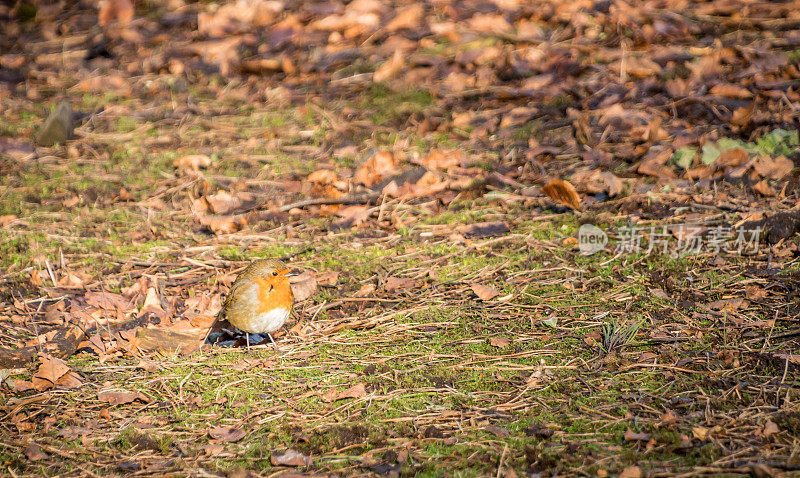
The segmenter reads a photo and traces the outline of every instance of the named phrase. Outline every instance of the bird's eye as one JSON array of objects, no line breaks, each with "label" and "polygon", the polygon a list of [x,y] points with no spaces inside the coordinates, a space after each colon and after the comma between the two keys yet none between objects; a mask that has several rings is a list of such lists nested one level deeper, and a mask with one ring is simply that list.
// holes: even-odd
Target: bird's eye
[{"label": "bird's eye", "polygon": [[275,270],[272,274],[273,276],[277,276],[278,274]]}]

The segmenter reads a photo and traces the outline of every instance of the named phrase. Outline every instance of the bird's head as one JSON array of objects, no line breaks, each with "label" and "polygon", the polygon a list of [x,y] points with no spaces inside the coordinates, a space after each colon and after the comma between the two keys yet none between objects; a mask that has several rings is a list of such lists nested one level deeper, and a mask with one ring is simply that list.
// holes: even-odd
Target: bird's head
[{"label": "bird's head", "polygon": [[281,261],[273,259],[260,259],[252,262],[242,273],[241,276],[253,279],[257,278],[271,282],[284,281],[288,281],[288,278],[297,275],[289,270],[289,268]]}]

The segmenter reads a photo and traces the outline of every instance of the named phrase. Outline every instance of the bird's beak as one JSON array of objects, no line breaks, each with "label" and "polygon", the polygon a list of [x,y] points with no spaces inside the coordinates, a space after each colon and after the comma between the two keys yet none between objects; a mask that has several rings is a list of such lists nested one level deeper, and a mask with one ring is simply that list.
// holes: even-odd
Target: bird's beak
[{"label": "bird's beak", "polygon": [[288,271],[284,274],[283,273],[283,277],[292,277],[299,276],[301,272],[299,270],[295,269],[294,270]]}]

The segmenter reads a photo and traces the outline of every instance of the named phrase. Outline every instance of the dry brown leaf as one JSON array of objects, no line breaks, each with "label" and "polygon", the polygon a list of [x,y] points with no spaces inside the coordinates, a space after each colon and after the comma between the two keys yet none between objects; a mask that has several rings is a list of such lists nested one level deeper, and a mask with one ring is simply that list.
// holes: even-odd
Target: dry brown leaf
[{"label": "dry brown leaf", "polygon": [[767,197],[771,197],[775,196],[775,191],[771,187],[765,178],[757,183],[753,186],[753,190],[763,196]]},{"label": "dry brown leaf", "polygon": [[666,165],[674,152],[668,148],[652,147],[638,164],[637,171],[638,173],[661,178],[674,178],[675,174],[671,168]]},{"label": "dry brown leaf", "polygon": [[467,23],[470,28],[477,31],[487,33],[500,34],[508,32],[513,29],[512,25],[506,20],[504,16],[495,14],[481,14],[479,13],[472,16]]},{"label": "dry brown leaf", "polygon": [[342,399],[353,398],[360,398],[366,396],[365,383],[359,383],[339,393],[336,389],[333,389],[321,397],[322,401],[328,403]]},{"label": "dry brown leaf", "polygon": [[369,187],[396,172],[397,162],[393,154],[387,151],[379,151],[358,167],[354,175],[355,181]]},{"label": "dry brown leaf", "polygon": [[751,122],[755,108],[754,104],[748,107],[740,107],[735,109],[731,116],[731,124],[741,127],[747,126]]},{"label": "dry brown leaf", "polygon": [[741,148],[734,148],[722,152],[720,156],[713,164],[720,168],[726,168],[730,167],[733,168],[741,166],[747,163],[750,159],[749,153]]},{"label": "dry brown leaf", "polygon": [[240,440],[246,436],[246,432],[243,430],[238,428],[224,427],[216,427],[208,431],[209,436],[215,439],[226,442],[235,442]]},{"label": "dry brown leaf", "polygon": [[417,162],[428,169],[441,170],[447,170],[461,165],[464,160],[464,156],[462,152],[458,150],[435,149]]},{"label": "dry brown leaf", "polygon": [[472,284],[471,288],[474,293],[478,296],[478,298],[484,301],[488,301],[497,296],[501,293],[495,289],[491,287],[480,284]]},{"label": "dry brown leaf", "polygon": [[745,99],[752,98],[753,94],[747,89],[737,85],[724,83],[720,83],[715,85],[709,90],[710,94],[717,96],[736,99]]},{"label": "dry brown leaf", "polygon": [[572,175],[571,180],[575,184],[580,188],[591,194],[605,193],[611,197],[618,195],[623,191],[623,184],[621,180],[611,172],[594,169],[588,170],[580,171]]},{"label": "dry brown leaf", "polygon": [[319,275],[317,278],[317,282],[320,286],[329,287],[335,286],[337,284],[339,276],[339,272],[334,271]]},{"label": "dry brown leaf", "polygon": [[625,441],[648,441],[651,439],[651,435],[647,433],[641,432],[639,433],[633,432],[630,428],[625,432],[624,437]]},{"label": "dry brown leaf", "polygon": [[404,278],[393,276],[389,276],[386,280],[384,284],[384,289],[390,292],[392,291],[408,289],[414,287],[415,283],[414,279],[408,278]]},{"label": "dry brown leaf", "polygon": [[418,27],[422,19],[424,12],[424,6],[420,3],[414,3],[398,10],[397,14],[385,27],[386,30],[392,32],[403,29],[414,29]]},{"label": "dry brown leaf", "polygon": [[767,419],[763,428],[762,433],[764,437],[769,437],[779,432],[779,427],[774,422],[769,419]]},{"label": "dry brown leaf", "polygon": [[121,76],[117,75],[105,75],[101,76],[94,76],[81,81],[75,86],[79,91],[86,92],[112,92],[119,96],[127,97],[131,95],[132,89],[127,80]]},{"label": "dry brown leaf", "polygon": [[635,466],[630,466],[625,468],[618,476],[618,478],[642,478],[642,472],[639,467],[634,465]]},{"label": "dry brown leaf", "polygon": [[49,457],[50,456],[43,452],[38,444],[34,443],[30,443],[25,449],[24,452],[29,461],[38,461]]},{"label": "dry brown leaf", "polygon": [[373,81],[380,82],[388,80],[394,77],[404,69],[405,65],[405,61],[402,53],[400,49],[396,49],[392,57],[381,65],[373,74]]},{"label": "dry brown leaf", "polygon": [[373,294],[376,289],[375,284],[369,283],[361,286],[358,291],[353,296],[359,298],[366,297]]},{"label": "dry brown leaf", "polygon": [[120,24],[126,24],[132,20],[135,13],[133,5],[130,0],[106,0],[104,4],[101,7],[98,14],[98,22],[101,27],[105,27],[115,20]]},{"label": "dry brown leaf", "polygon": [[779,180],[790,174],[794,167],[793,161],[782,155],[775,158],[767,156],[760,156],[753,164],[753,169],[762,177]]},{"label": "dry brown leaf", "polygon": [[314,273],[310,271],[304,271],[300,274],[290,278],[290,286],[295,300],[300,301],[305,300],[314,295],[317,287],[317,282]]},{"label": "dry brown leaf", "polygon": [[180,171],[190,173],[195,173],[199,172],[200,168],[205,168],[211,165],[211,160],[208,156],[200,154],[196,154],[192,155],[186,155],[174,160],[173,165]]},{"label": "dry brown leaf", "polygon": [[13,223],[19,221],[19,219],[16,215],[10,214],[6,215],[0,215],[0,227],[4,227]]},{"label": "dry brown leaf", "polygon": [[554,179],[542,188],[542,192],[555,201],[571,208],[577,211],[581,211],[580,201],[580,197],[572,184],[566,181],[559,179]]},{"label": "dry brown leaf", "polygon": [[40,363],[37,372],[33,377],[32,382],[35,388],[41,391],[55,387],[59,380],[71,370],[69,366],[62,360],[49,355],[41,355],[39,359]]},{"label": "dry brown leaf", "polygon": [[97,397],[101,402],[105,402],[113,406],[121,405],[131,403],[138,399],[146,403],[149,401],[146,396],[143,395],[139,392],[133,392],[122,390],[105,390],[97,393]]},{"label": "dry brown leaf", "polygon": [[270,459],[272,466],[293,466],[297,467],[304,466],[309,466],[311,463],[311,458],[299,452],[292,449],[288,449],[281,453],[276,452],[271,455]]},{"label": "dry brown leaf", "polygon": [[503,337],[493,337],[489,339],[490,346],[491,345],[500,348],[504,348],[510,345],[511,341],[507,338]]},{"label": "dry brown leaf", "polygon": [[239,231],[247,225],[247,219],[243,216],[228,215],[224,216],[201,216],[200,221],[202,225],[215,234],[230,234]]}]

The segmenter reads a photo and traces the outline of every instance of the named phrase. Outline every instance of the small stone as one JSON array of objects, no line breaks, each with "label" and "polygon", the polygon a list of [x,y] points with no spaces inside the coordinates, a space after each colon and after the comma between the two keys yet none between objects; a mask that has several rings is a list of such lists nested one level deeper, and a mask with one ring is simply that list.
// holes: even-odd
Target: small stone
[{"label": "small stone", "polygon": [[52,146],[59,143],[62,144],[72,136],[74,126],[72,116],[73,112],[68,102],[64,101],[57,105],[45,122],[36,139],[37,144],[44,146]]}]

